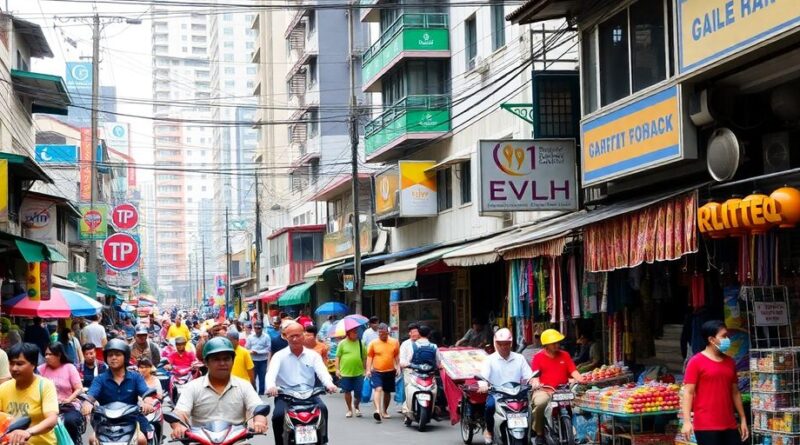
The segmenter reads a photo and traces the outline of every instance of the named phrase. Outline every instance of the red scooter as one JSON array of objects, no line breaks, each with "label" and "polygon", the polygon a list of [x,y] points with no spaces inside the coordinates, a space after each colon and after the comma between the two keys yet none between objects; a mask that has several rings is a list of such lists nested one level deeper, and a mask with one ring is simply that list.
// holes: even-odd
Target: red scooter
[{"label": "red scooter", "polygon": [[[238,444],[255,436],[257,434],[248,428],[247,424],[251,418],[240,424],[233,424],[223,421],[213,421],[205,425],[192,427],[188,425],[173,412],[164,413],[164,419],[169,423],[180,423],[188,428],[185,437],[177,440],[185,445],[231,445]],[[258,405],[253,412],[253,418],[257,415],[267,416],[270,411],[270,405]]]},{"label": "red scooter", "polygon": [[280,389],[277,397],[286,401],[286,409],[283,428],[283,444],[291,445],[322,444],[323,434],[327,429],[327,421],[322,414],[322,410],[314,400],[318,396],[327,392],[324,387],[301,386],[294,388]]}]

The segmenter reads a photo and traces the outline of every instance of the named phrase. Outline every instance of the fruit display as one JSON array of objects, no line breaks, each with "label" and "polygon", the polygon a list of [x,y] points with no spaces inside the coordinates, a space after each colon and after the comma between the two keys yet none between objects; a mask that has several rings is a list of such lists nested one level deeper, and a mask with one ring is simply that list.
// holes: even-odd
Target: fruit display
[{"label": "fruit display", "polygon": [[628,371],[627,367],[615,365],[603,365],[603,366],[582,374],[588,385],[591,384],[601,383],[605,381],[624,379],[624,378],[631,379],[632,375]]},{"label": "fruit display", "polygon": [[625,385],[602,388],[593,388],[585,392],[578,401],[578,406],[612,413],[625,414],[643,414],[658,413],[668,411],[675,411],[680,408],[679,385],[675,384],[650,383],[640,386],[630,383]]}]

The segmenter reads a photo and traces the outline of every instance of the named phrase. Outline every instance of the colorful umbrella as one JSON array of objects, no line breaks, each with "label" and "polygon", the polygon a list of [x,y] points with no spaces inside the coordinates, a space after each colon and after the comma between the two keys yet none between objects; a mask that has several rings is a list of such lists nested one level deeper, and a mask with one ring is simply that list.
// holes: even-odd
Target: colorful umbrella
[{"label": "colorful umbrella", "polygon": [[349,330],[362,327],[368,323],[368,318],[360,315],[348,315],[334,324],[329,331],[329,335],[335,338],[344,337]]},{"label": "colorful umbrella", "polygon": [[344,303],[333,301],[330,302],[327,302],[321,305],[315,310],[315,314],[320,316],[344,314],[350,309]]},{"label": "colorful umbrella", "polygon": [[58,318],[56,319],[96,315],[102,309],[101,304],[77,292],[52,287],[49,300],[32,300],[25,294],[16,297],[3,304],[4,309],[9,315],[23,317]]}]

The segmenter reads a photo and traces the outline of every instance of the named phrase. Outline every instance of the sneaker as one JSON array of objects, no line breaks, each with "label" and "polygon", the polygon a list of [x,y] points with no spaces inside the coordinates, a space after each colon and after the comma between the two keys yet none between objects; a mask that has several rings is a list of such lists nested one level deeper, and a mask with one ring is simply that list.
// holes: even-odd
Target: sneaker
[{"label": "sneaker", "polygon": [[379,414],[376,410],[373,415],[374,420],[378,423],[381,423],[382,421],[380,413]]},{"label": "sneaker", "polygon": [[355,409],[355,417],[359,417],[358,418],[362,417],[362,414],[359,409]]},{"label": "sneaker", "polygon": [[347,411],[345,417],[347,418],[351,418],[353,414],[352,413],[351,411]]}]

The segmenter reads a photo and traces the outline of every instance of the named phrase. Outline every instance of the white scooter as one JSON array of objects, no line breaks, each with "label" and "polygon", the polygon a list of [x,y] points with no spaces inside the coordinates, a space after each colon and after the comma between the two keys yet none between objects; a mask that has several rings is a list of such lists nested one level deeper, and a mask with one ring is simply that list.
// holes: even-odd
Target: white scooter
[{"label": "white scooter", "polygon": [[411,411],[405,414],[405,425],[410,426],[415,420],[418,424],[418,430],[422,432],[430,421],[433,413],[438,389],[435,377],[436,367],[426,364],[415,365],[413,364],[408,366],[411,371],[410,376],[405,383],[405,391],[406,397],[410,400],[409,404]]}]

